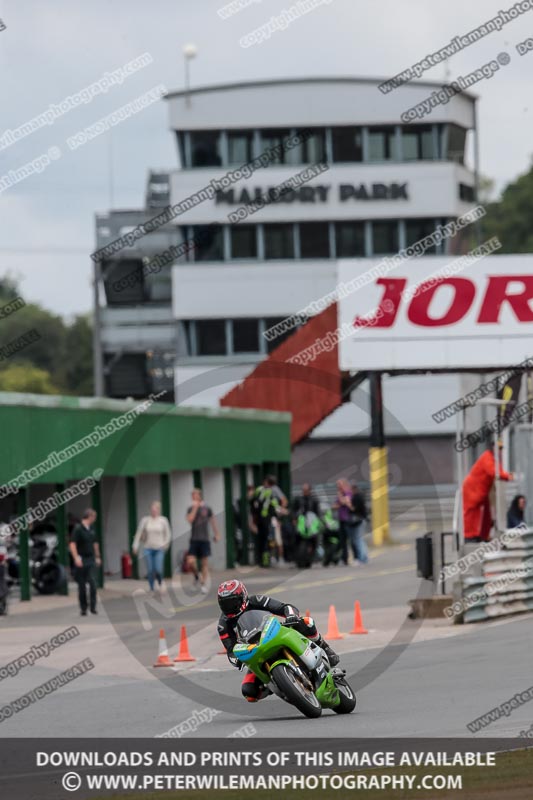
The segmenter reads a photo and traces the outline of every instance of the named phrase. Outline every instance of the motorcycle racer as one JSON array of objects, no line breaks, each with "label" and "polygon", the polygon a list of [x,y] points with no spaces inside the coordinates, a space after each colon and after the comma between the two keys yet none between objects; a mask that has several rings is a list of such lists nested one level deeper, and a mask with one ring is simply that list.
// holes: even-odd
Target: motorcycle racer
[{"label": "motorcycle racer", "polygon": [[[312,641],[324,650],[332,667],[338,664],[340,659],[338,655],[318,632],[314,620],[310,617],[301,617],[299,611],[295,606],[280,601],[266,595],[249,595],[245,585],[236,579],[232,579],[221,584],[218,589],[217,598],[221,613],[218,623],[218,634],[226,650],[229,658],[237,641],[236,627],[239,618],[245,611],[254,610],[266,611],[285,618],[285,623],[291,624],[294,629]],[[272,693],[268,690],[254,673],[248,670],[243,680],[241,688],[243,695],[248,702],[256,702]]]}]

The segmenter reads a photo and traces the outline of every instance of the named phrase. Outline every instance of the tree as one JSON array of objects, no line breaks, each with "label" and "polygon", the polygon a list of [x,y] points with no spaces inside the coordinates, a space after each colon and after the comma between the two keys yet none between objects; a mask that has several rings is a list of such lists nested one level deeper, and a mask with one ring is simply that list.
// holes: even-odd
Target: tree
[{"label": "tree", "polygon": [[7,302],[14,299],[19,296],[18,285],[15,278],[8,274],[3,277],[0,277],[0,297],[3,303]]},{"label": "tree", "polygon": [[60,390],[53,384],[50,374],[46,371],[38,368],[28,363],[9,364],[6,368],[0,371],[0,391],[7,392],[16,392],[42,394],[60,394]]},{"label": "tree", "polygon": [[482,219],[483,239],[497,236],[503,247],[497,252],[501,254],[508,253],[528,253],[533,252],[533,228],[531,221],[533,214],[533,163],[528,172],[521,176],[513,183],[507,185],[503,192],[500,201],[487,204],[487,215]]},{"label": "tree", "polygon": [[[40,338],[24,349],[21,359],[25,362],[30,362],[37,367],[50,373],[53,377],[55,383],[62,384],[59,373],[64,369],[65,361],[65,346],[66,330],[64,321],[60,317],[53,314],[35,304],[28,304],[8,317],[0,321],[0,329],[1,343],[6,344],[17,339],[31,330],[35,330]],[[18,361],[17,357],[13,355],[12,362]]]},{"label": "tree", "polygon": [[[70,325],[59,316],[52,313],[35,303],[29,303],[7,317],[0,319],[0,345],[4,346],[35,330],[39,338],[5,361],[0,361],[0,391],[23,391],[48,394],[71,394],[92,395],[92,325],[89,315],[76,317]],[[9,274],[0,278],[0,305],[4,305],[21,294],[17,283]],[[29,373],[27,379],[22,378],[25,371]]]},{"label": "tree", "polygon": [[78,315],[66,330],[64,370],[62,383],[66,386],[75,394],[83,396],[93,395],[93,335],[91,321],[88,315]]}]

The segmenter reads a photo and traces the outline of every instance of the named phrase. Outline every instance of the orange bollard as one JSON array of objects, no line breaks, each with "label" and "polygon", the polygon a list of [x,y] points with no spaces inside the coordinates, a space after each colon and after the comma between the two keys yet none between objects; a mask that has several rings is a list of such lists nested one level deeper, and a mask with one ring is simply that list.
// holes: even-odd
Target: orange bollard
[{"label": "orange bollard", "polygon": [[338,640],[343,638],[343,635],[339,632],[337,620],[335,606],[331,604],[329,610],[328,624],[328,628],[324,638],[327,640]]},{"label": "orange bollard", "polygon": [[355,601],[354,610],[354,627],[350,633],[353,634],[368,634],[368,630],[363,626],[361,609],[359,601]]},{"label": "orange bollard", "polygon": [[174,660],[174,662],[192,662],[197,660],[193,657],[192,657],[189,651],[188,641],[186,629],[186,625],[182,625],[181,628],[179,650],[178,656]]},{"label": "orange bollard", "polygon": [[159,644],[159,652],[157,662],[152,666],[157,667],[168,667],[173,665],[169,657],[168,653],[168,649],[165,636],[165,633],[163,629],[160,629]]}]

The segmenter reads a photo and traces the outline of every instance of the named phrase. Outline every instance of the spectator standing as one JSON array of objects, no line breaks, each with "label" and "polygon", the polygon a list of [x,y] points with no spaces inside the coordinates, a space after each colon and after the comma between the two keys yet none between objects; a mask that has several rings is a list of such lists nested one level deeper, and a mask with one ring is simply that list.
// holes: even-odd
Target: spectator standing
[{"label": "spectator standing", "polygon": [[333,507],[337,509],[340,533],[341,557],[343,564],[348,565],[348,544],[350,544],[357,563],[367,563],[368,559],[366,546],[362,534],[362,528],[366,513],[366,508],[362,497],[358,491],[355,495],[355,508],[353,503],[354,493],[347,479],[338,479],[337,484],[337,499]]},{"label": "spectator standing", "polygon": [[348,562],[349,511],[351,506],[351,490],[348,481],[340,478],[337,482],[337,497],[333,507],[337,510],[337,516],[339,524],[340,543],[341,553],[341,560],[346,566]]},{"label": "spectator standing", "polygon": [[320,508],[320,503],[310,484],[305,482],[302,486],[301,495],[296,496],[293,500],[292,509],[294,518],[296,518],[301,514],[305,515],[309,512],[313,512],[319,519],[321,515]]},{"label": "spectator standing", "polygon": [[368,553],[364,535],[365,526],[368,518],[368,514],[364,497],[357,484],[352,484],[351,488],[352,492],[351,502],[353,511],[350,522],[351,522],[350,541],[354,558],[363,564],[368,562]]},{"label": "spectator standing", "polygon": [[[243,516],[242,501],[242,497],[237,497],[233,505],[235,529],[236,555],[236,566],[244,562],[245,557],[243,524],[244,520]],[[254,485],[247,485],[247,496],[245,500],[245,506],[244,513],[246,516],[248,524],[248,530],[253,533],[256,533],[255,526],[250,511],[250,505],[255,489]]]},{"label": "spectator standing", "polygon": [[279,512],[283,513],[283,509],[287,509],[288,503],[287,499],[277,484],[276,477],[272,475],[266,475],[261,486],[257,487],[252,498],[252,508],[254,524],[257,529],[256,550],[256,563],[263,568],[271,565],[268,551],[270,535],[274,533],[273,522]]},{"label": "spectator standing", "polygon": [[74,564],[74,576],[78,586],[78,596],[81,615],[86,617],[88,607],[86,586],[89,585],[89,606],[92,614],[97,614],[96,567],[101,565],[101,556],[99,547],[93,527],[98,515],[90,508],[83,512],[81,521],[73,530],[69,548]]},{"label": "spectator standing", "polygon": [[[191,539],[187,559],[189,567],[194,574],[195,582],[200,582],[200,589],[202,593],[207,594],[209,577],[208,560],[211,554],[211,547],[209,535],[209,524],[212,528],[215,542],[219,542],[220,536],[218,527],[211,508],[204,501],[201,489],[196,488],[191,492],[192,504],[187,511],[186,519],[191,526]],[[198,561],[201,565],[198,571]]]},{"label": "spectator standing", "polygon": [[133,554],[137,554],[141,543],[143,548],[150,591],[154,592],[156,579],[160,590],[163,582],[163,567],[165,554],[169,547],[172,538],[170,525],[168,519],[161,515],[161,504],[157,501],[153,501],[150,507],[150,515],[142,518],[137,529],[132,546]]},{"label": "spectator standing", "polygon": [[519,494],[514,497],[509,507],[507,514],[507,528],[527,527],[524,518],[525,508],[527,502],[525,496]]}]

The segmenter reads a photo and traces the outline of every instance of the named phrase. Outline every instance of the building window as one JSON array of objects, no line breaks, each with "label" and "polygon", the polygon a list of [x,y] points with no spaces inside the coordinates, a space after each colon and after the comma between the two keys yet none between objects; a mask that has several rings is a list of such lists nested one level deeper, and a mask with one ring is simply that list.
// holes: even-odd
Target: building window
[{"label": "building window", "polygon": [[475,190],[473,186],[462,183],[459,183],[459,196],[462,201],[469,203],[473,203],[475,200]]},{"label": "building window", "polygon": [[234,226],[230,226],[231,246],[231,259],[257,259],[257,246],[256,235],[257,227],[254,225],[238,225]]},{"label": "building window", "polygon": [[464,164],[465,149],[466,141],[466,130],[456,125],[452,124],[448,126],[448,139],[446,159],[462,164]]},{"label": "building window", "polygon": [[294,163],[322,163],[326,162],[325,128],[317,128],[315,129],[308,129],[297,131],[297,135],[304,137],[304,141],[290,151],[294,154],[292,159]]},{"label": "building window", "polygon": [[[410,246],[430,235],[433,234],[438,224],[438,221],[433,219],[414,219],[412,220],[407,220],[405,225],[406,229],[406,247]],[[422,254],[436,254],[436,249],[435,245],[430,246]]]},{"label": "building window", "polygon": [[194,336],[193,332],[194,322],[190,320],[182,320],[179,324],[179,328],[178,351],[180,356],[191,356],[195,354]]},{"label": "building window", "polygon": [[343,222],[335,222],[336,252],[337,258],[360,257],[365,257],[365,226],[364,222]]},{"label": "building window", "polygon": [[376,128],[372,127],[368,129],[368,147],[369,145],[368,155],[369,161],[399,160],[399,156],[396,144],[396,134],[394,126]]},{"label": "building window", "polygon": [[192,251],[193,255],[194,261],[222,261],[224,257],[223,242],[223,230],[221,225],[211,225],[207,226],[193,226],[193,236],[197,242]]},{"label": "building window", "polygon": [[292,259],[295,257],[294,252],[294,233],[292,224],[264,224],[265,259]]},{"label": "building window", "polygon": [[375,221],[372,223],[373,243],[373,255],[387,255],[394,254],[399,250],[398,227],[398,221]]},{"label": "building window", "polygon": [[218,166],[222,165],[220,139],[220,131],[194,131],[190,133],[191,149],[191,166],[195,167]]},{"label": "building window", "polygon": [[259,342],[259,335],[258,320],[254,318],[244,319],[233,320],[233,353],[258,353],[260,349]]},{"label": "building window", "polygon": [[347,127],[336,127],[332,129],[333,157],[333,162],[361,162],[363,157],[362,152],[362,129],[358,127]]},{"label": "building window", "polygon": [[252,160],[253,133],[250,131],[228,131],[227,135],[228,143],[228,163],[241,165],[247,163]]},{"label": "building window", "polygon": [[430,160],[436,158],[436,154],[434,150],[433,130],[431,125],[425,126],[410,126],[402,129],[402,157],[404,161],[425,160]]},{"label": "building window", "polygon": [[190,164],[187,163],[186,149],[185,144],[185,138],[186,134],[181,131],[177,131],[177,135],[178,149],[179,154],[180,164],[185,167],[190,167]]},{"label": "building window", "polygon": [[198,356],[226,355],[227,351],[226,334],[226,325],[225,320],[200,320],[195,323],[196,331],[196,343]]},{"label": "building window", "polygon": [[299,224],[300,238],[300,252],[301,258],[309,259],[314,258],[330,258],[329,235],[329,226],[327,222],[309,222]]},{"label": "building window", "polygon": [[275,147],[280,147],[279,154],[273,154],[270,158],[270,163],[274,164],[279,163],[286,163],[287,159],[287,155],[289,151],[285,152],[283,148],[286,140],[290,137],[291,133],[289,129],[269,129],[260,131],[261,139],[261,153]]}]

